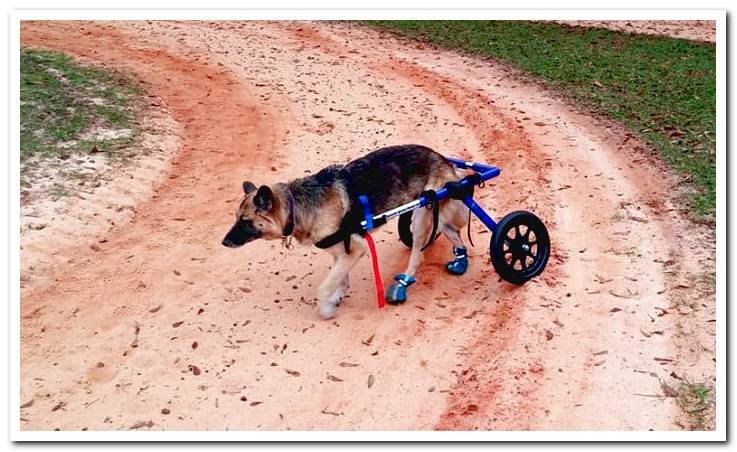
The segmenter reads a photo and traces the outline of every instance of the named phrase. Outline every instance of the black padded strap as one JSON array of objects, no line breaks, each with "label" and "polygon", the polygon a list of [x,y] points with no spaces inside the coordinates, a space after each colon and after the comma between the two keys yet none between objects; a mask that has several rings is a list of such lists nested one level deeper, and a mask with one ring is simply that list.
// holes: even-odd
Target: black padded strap
[{"label": "black padded strap", "polygon": [[315,243],[315,246],[321,249],[329,248],[343,241],[345,252],[349,255],[350,249],[351,235],[357,233],[363,235],[363,231],[361,228],[361,217],[362,219],[361,207],[354,203],[353,202],[351,208],[347,214],[342,218],[339,230]]},{"label": "black padded strap", "polygon": [[341,229],[332,234],[315,243],[315,246],[321,249],[326,249],[331,247],[335,245],[340,242],[345,240],[345,231]]},{"label": "black padded strap", "polygon": [[[459,181],[446,183],[444,187],[448,190],[448,196],[452,199],[462,200],[473,196],[475,186],[480,185],[482,181],[479,174],[475,173],[476,174],[468,175]],[[471,183],[463,184],[462,182],[467,180]]]}]

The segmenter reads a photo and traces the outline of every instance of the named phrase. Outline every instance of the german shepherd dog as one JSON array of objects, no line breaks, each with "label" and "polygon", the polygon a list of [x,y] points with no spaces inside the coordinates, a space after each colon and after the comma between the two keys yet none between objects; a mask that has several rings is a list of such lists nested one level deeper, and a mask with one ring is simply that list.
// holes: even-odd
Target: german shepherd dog
[{"label": "german shepherd dog", "polygon": [[[256,239],[277,240],[292,236],[302,245],[316,245],[341,229],[344,219],[358,203],[356,199],[359,194],[368,197],[373,214],[378,214],[419,198],[423,191],[441,189],[447,182],[456,181],[465,175],[439,153],[421,145],[404,145],[382,148],[344,165],[331,165],[312,175],[287,182],[257,186],[249,181],[243,183],[244,197],[237,209],[235,223],[221,243],[227,247],[236,248]],[[349,272],[367,251],[364,241],[358,233],[345,235],[345,239],[323,247],[334,257],[334,265],[318,288],[318,313],[325,319],[332,318],[349,285]],[[415,209],[411,215],[412,249],[405,272],[395,278],[397,282],[389,288],[386,298],[391,304],[406,301],[406,288],[415,281],[414,277],[422,261],[422,249],[432,234],[433,218],[431,210]],[[454,260],[445,265],[451,274],[461,274],[465,272],[468,262],[460,232],[468,222],[468,209],[460,200],[446,199],[439,203],[437,232],[444,234],[453,244]]]}]

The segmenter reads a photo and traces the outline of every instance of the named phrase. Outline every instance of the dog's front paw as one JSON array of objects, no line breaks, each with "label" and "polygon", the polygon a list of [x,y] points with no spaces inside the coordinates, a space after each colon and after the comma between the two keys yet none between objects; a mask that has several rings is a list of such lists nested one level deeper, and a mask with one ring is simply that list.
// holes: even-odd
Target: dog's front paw
[{"label": "dog's front paw", "polygon": [[325,321],[334,317],[337,309],[337,305],[329,302],[330,303],[324,303],[320,304],[318,308],[319,314]]},{"label": "dog's front paw", "polygon": [[385,297],[386,301],[392,304],[400,304],[406,301],[407,297],[407,288],[412,284],[416,282],[416,279],[406,274],[398,274],[394,279],[398,282],[390,286]]},{"label": "dog's front paw", "polygon": [[330,303],[332,303],[337,306],[339,306],[343,299],[345,295],[346,291],[344,288],[340,288],[335,291],[335,293],[331,296],[330,301]]}]

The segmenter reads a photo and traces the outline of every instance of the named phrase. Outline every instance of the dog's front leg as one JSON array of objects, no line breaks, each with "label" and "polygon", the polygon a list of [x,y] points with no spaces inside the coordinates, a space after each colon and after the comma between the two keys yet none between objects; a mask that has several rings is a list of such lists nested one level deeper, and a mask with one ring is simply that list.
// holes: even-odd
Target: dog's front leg
[{"label": "dog's front leg", "polygon": [[335,315],[336,307],[344,295],[347,288],[349,272],[366,252],[366,248],[362,241],[356,239],[354,234],[351,243],[351,250],[349,254],[346,254],[342,242],[329,249],[335,260],[334,265],[329,272],[327,276],[318,289],[318,306],[319,312],[322,318],[327,319],[331,318]]}]

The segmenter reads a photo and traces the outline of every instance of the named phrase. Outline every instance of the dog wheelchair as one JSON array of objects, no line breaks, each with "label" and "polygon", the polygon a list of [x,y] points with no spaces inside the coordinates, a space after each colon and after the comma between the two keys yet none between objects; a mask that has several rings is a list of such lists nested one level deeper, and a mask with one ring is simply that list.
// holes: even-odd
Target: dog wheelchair
[{"label": "dog wheelchair", "polygon": [[[435,209],[434,228],[427,246],[435,239],[437,220],[437,207],[439,202],[448,198],[461,200],[470,210],[491,232],[489,251],[492,265],[501,278],[512,284],[521,285],[538,275],[544,270],[550,256],[550,241],[548,232],[543,222],[535,214],[525,211],[515,211],[506,215],[497,224],[473,198],[475,187],[482,187],[485,182],[500,175],[501,170],[497,167],[479,163],[474,163],[454,158],[447,158],[457,168],[474,171],[458,181],[449,183],[437,191],[423,192],[418,199],[382,213],[372,214],[367,196],[358,196],[363,212],[363,219],[360,223],[358,233],[366,238],[372,258],[379,308],[384,306],[385,297],[374,244],[369,232],[373,229],[384,224],[392,218],[399,217],[398,228],[400,240],[405,246],[412,248],[413,244],[411,228],[412,214],[414,210],[432,205]],[[386,298],[403,301],[404,291],[415,280],[401,274],[394,278],[398,282],[390,288]],[[457,259],[446,266],[450,273],[463,274],[467,266],[467,257],[463,248],[461,256],[453,249]]]}]

